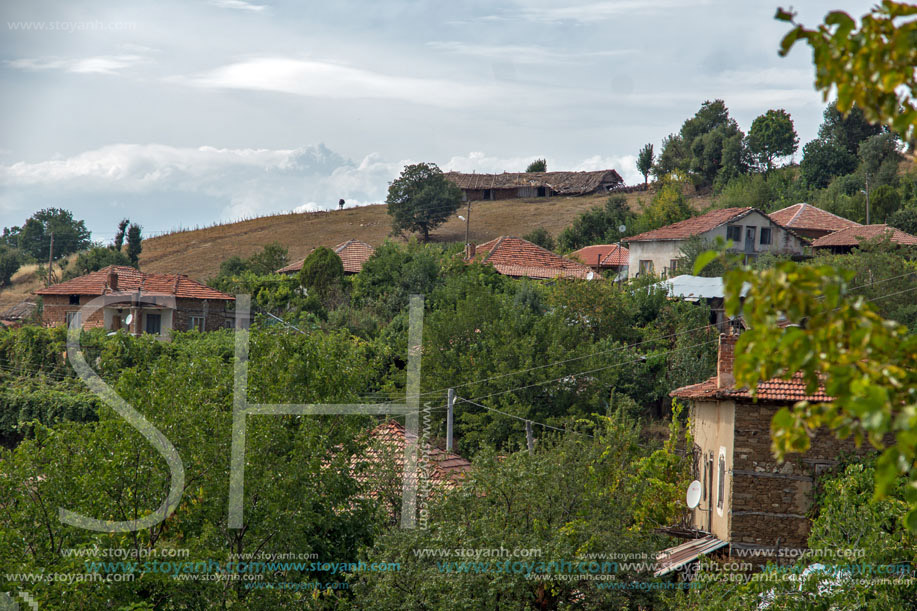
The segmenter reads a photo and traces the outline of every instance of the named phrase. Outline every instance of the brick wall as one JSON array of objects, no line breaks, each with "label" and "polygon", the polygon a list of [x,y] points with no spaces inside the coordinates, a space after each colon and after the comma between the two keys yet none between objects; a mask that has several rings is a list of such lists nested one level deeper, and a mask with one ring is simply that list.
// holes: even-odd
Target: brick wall
[{"label": "brick wall", "polygon": [[[173,315],[172,321],[173,329],[180,331],[188,331],[191,327],[191,318],[197,316],[203,317],[205,321],[205,331],[211,331],[226,328],[226,320],[234,321],[234,311],[227,309],[227,301],[221,300],[177,299],[176,304],[177,308]],[[84,305],[96,297],[92,296],[79,296],[79,304],[70,304],[70,295],[44,295],[43,302],[42,323],[46,326],[56,326],[66,324],[67,313],[78,311]],[[83,328],[87,329],[104,327],[104,311],[100,308],[87,319],[83,321]],[[139,330],[139,319],[135,326]],[[125,305],[128,310],[130,305]]]},{"label": "brick wall", "polygon": [[[79,304],[70,304],[70,295],[43,295],[42,300],[42,325],[47,326],[53,326],[66,325],[67,312],[77,312],[81,307],[96,297],[85,295],[78,296]],[[99,328],[104,327],[104,315],[101,309],[91,315],[88,319],[83,321],[82,328]]]}]

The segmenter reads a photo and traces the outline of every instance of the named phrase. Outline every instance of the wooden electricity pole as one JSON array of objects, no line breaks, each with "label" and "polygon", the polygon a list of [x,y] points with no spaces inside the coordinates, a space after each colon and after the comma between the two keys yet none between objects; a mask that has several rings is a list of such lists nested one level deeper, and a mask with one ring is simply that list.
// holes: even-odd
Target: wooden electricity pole
[{"label": "wooden electricity pole", "polygon": [[50,236],[49,258],[48,267],[47,286],[51,286],[52,272],[53,259],[54,245],[54,233],[51,231]]},{"label": "wooden electricity pole", "polygon": [[453,388],[449,388],[447,396],[447,427],[446,452],[452,452],[453,448],[453,433],[454,411],[454,407],[455,393]]}]

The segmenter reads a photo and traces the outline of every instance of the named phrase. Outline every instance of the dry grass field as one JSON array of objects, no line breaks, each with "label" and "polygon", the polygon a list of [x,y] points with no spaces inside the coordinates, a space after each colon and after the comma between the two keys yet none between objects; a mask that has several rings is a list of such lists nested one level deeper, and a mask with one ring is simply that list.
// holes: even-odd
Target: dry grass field
[{"label": "dry grass field", "polygon": [[[161,273],[183,273],[202,281],[216,274],[222,261],[233,255],[247,257],[273,241],[278,241],[289,249],[291,261],[303,258],[317,246],[333,246],[353,237],[378,246],[391,234],[391,223],[384,204],[347,209],[309,213],[276,215],[159,236],[144,240],[140,264],[142,270]],[[555,236],[579,214],[591,207],[603,204],[607,195],[487,201],[472,203],[470,237],[473,242],[480,243],[501,235],[521,236],[541,226]],[[0,311],[26,298],[30,292],[43,286],[34,265],[23,268],[14,277],[12,286],[0,292]],[[432,233],[431,242],[464,242],[465,223],[455,215]],[[647,201],[651,195],[644,192],[626,194],[629,205],[639,211],[640,200]],[[699,211],[710,204],[710,197],[691,197],[691,204]],[[458,214],[465,215],[467,210],[463,205]]]}]

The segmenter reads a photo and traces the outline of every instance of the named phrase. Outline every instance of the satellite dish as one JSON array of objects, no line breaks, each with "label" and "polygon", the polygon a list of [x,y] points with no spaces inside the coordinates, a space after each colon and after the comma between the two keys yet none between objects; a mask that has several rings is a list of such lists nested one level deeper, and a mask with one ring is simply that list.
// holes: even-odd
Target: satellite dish
[{"label": "satellite dish", "polygon": [[702,486],[699,481],[695,480],[689,486],[687,490],[686,501],[688,508],[693,509],[697,507],[700,501],[702,492]]},{"label": "satellite dish", "polygon": [[125,318],[124,322],[126,325],[130,325],[132,323],[133,319],[133,315],[131,314],[130,314]]},{"label": "satellite dish", "polygon": [[458,215],[458,218],[462,220],[463,221],[465,221],[466,220],[464,216],[460,215]]},{"label": "satellite dish", "polygon": [[591,271],[587,273],[586,278],[588,280],[593,280],[595,276],[594,272]]},{"label": "satellite dish", "polygon": [[618,227],[618,231],[623,234],[626,230],[626,225],[623,225],[623,224]]}]

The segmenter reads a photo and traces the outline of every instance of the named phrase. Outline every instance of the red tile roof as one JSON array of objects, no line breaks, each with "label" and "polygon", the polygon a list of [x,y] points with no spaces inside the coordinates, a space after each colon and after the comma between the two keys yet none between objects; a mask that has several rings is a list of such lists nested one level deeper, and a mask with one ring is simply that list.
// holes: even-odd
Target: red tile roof
[{"label": "red tile roof", "polygon": [[[362,266],[374,253],[374,247],[367,243],[355,239],[351,239],[334,247],[334,251],[342,260],[345,273],[360,273]],[[293,273],[297,272],[301,269],[305,259],[303,259],[280,269],[275,273]]]},{"label": "red tile roof", "polygon": [[501,236],[476,247],[474,261],[492,266],[501,274],[517,277],[523,276],[533,278],[548,278],[565,277],[586,278],[593,273],[589,267],[578,262],[563,257],[523,239],[510,236]]},{"label": "red tile roof", "polygon": [[703,215],[691,218],[625,239],[625,242],[667,240],[683,240],[704,233],[729,222],[736,220],[755,210],[751,207],[740,207],[714,210]]},{"label": "red tile roof", "polygon": [[[127,295],[138,292],[149,294],[163,294],[172,295],[178,298],[225,300],[235,300],[234,296],[213,289],[191,279],[185,274],[163,274],[145,273],[131,267],[123,266],[109,266],[103,269],[33,292],[38,295],[90,295],[94,296],[111,295]],[[109,276],[112,272],[117,278],[117,290],[112,290]]]},{"label": "red tile roof", "polygon": [[812,248],[827,247],[851,247],[856,246],[862,241],[882,236],[888,234],[892,242],[904,245],[917,245],[917,237],[884,224],[850,227],[819,238],[812,243]]},{"label": "red tile roof", "polygon": [[[794,403],[798,401],[826,402],[834,399],[825,393],[824,387],[820,385],[812,395],[807,394],[805,382],[801,373],[796,373],[788,380],[776,378],[758,383],[756,398],[759,401]],[[708,399],[753,399],[750,389],[718,388],[716,376],[702,383],[682,387],[671,392],[670,396],[685,399],[699,400]]]},{"label": "red tile roof", "polygon": [[[364,453],[363,458],[356,458],[355,461],[365,460],[371,463],[378,464],[387,463],[399,472],[403,472],[404,464],[404,450],[406,442],[406,433],[404,427],[397,422],[390,420],[372,429],[370,433],[371,443]],[[430,462],[430,478],[434,485],[449,487],[455,486],[465,473],[471,469],[471,463],[457,454],[446,452],[427,443],[422,454],[428,457]]]},{"label": "red tile roof", "polygon": [[773,221],[782,226],[800,230],[812,230],[833,232],[852,227],[857,227],[861,224],[836,215],[806,203],[799,203],[774,212],[768,215]]},{"label": "red tile roof", "polygon": [[629,259],[629,250],[617,244],[606,244],[604,245],[594,245],[585,247],[571,253],[568,257],[576,259],[590,266],[604,267],[627,266]]}]

